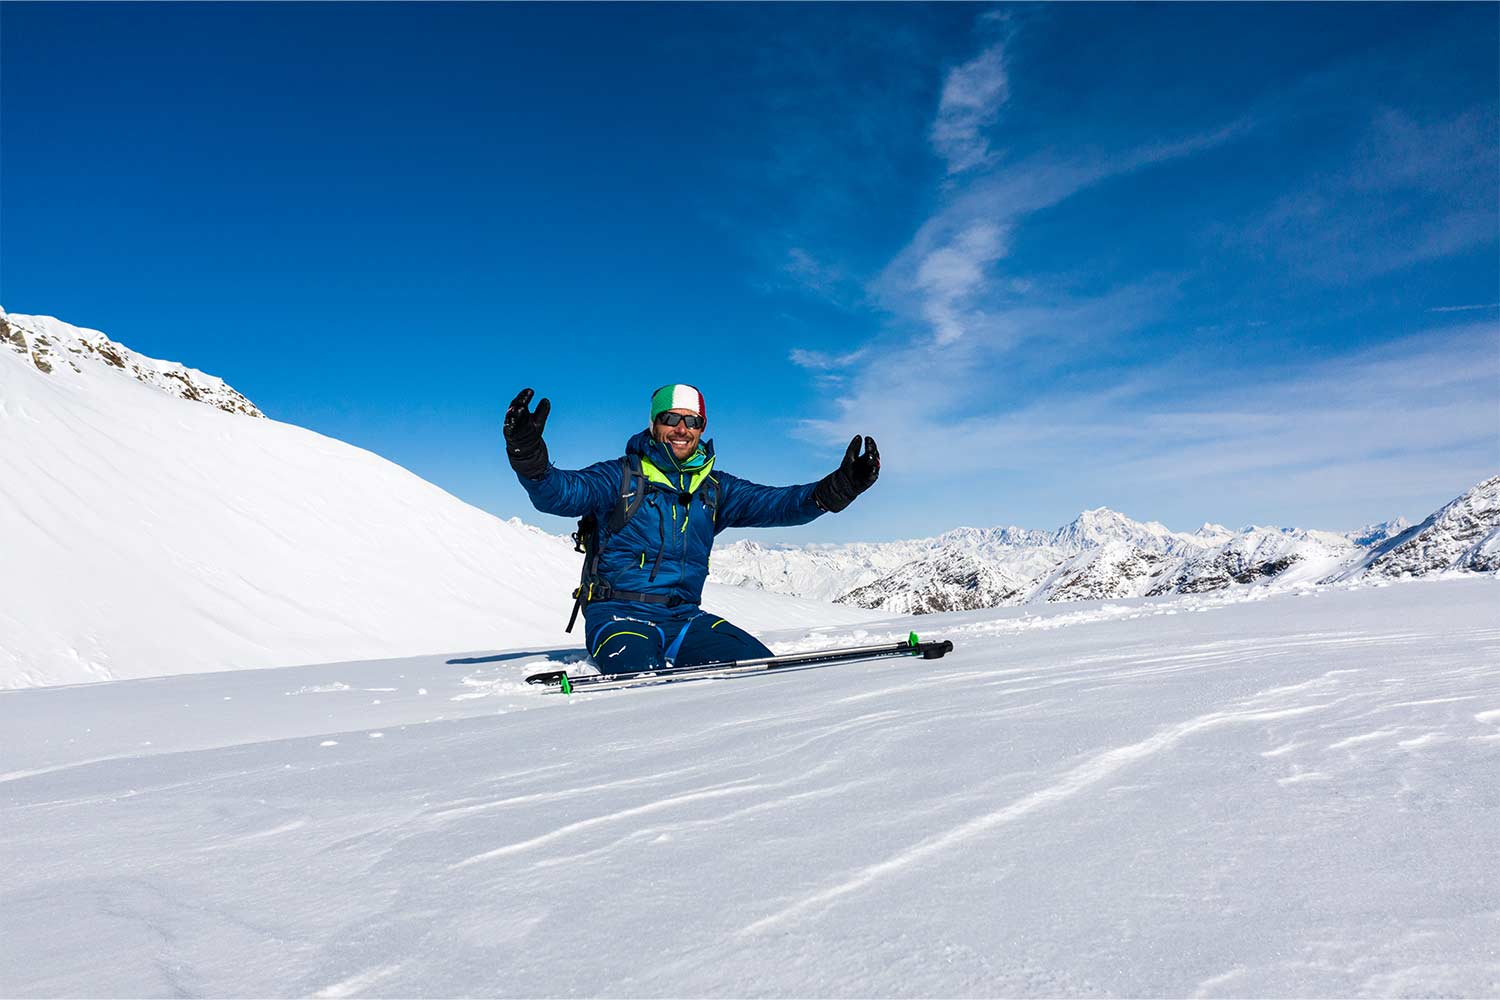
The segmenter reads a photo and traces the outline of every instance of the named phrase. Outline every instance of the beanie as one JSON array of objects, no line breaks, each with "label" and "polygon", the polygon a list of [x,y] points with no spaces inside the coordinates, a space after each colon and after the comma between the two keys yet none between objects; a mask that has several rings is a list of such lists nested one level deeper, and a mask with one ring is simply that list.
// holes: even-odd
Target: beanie
[{"label": "beanie", "polygon": [[650,422],[654,424],[659,414],[668,410],[685,409],[694,411],[706,421],[706,408],[702,393],[693,386],[685,384],[669,384],[656,389],[651,397]]}]

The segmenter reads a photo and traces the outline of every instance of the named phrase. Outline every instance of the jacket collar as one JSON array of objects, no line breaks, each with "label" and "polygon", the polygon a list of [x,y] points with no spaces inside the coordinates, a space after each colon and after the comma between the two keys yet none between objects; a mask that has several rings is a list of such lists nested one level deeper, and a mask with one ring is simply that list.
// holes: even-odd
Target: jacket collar
[{"label": "jacket collar", "polygon": [[[627,441],[626,454],[634,454],[649,459],[661,469],[679,472],[691,470],[680,467],[669,449],[653,438],[648,429],[636,433]],[[699,446],[706,458],[714,457],[714,447],[712,439],[702,439]]]}]

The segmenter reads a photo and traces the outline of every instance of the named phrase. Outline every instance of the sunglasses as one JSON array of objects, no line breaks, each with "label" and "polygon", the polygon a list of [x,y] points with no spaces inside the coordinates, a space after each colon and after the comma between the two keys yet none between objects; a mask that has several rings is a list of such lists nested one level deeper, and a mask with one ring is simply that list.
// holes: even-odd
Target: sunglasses
[{"label": "sunglasses", "polygon": [[670,427],[674,427],[681,423],[689,429],[702,429],[706,423],[703,417],[693,414],[680,414],[668,411],[658,415],[656,419],[657,423]]}]

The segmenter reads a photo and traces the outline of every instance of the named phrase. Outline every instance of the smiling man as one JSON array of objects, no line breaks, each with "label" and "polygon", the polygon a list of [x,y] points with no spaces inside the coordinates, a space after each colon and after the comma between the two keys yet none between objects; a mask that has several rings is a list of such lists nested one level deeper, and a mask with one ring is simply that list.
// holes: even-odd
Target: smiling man
[{"label": "smiling man", "polygon": [[841,512],[879,477],[879,456],[874,439],[854,437],[839,468],[815,484],[774,487],[749,482],[716,469],[713,442],[701,440],[707,421],[703,394],[691,385],[670,384],[652,393],[649,426],[629,439],[624,456],[571,472],[551,465],[542,435],[551,404],[543,397],[531,411],[532,388],[522,389],[509,407],[503,424],[508,458],[535,507],[542,512],[582,518],[578,539],[586,551],[584,572],[573,612],[584,611],[586,649],[602,673],[654,670],[669,662],[682,666],[772,655],[760,640],[699,606],[714,537],[725,528],[790,526],[807,523],[826,512]]}]

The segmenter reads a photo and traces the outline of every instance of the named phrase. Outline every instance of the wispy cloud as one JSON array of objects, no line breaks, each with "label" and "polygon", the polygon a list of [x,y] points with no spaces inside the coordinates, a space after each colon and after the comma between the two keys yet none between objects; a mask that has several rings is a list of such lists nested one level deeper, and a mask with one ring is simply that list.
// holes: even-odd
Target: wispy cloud
[{"label": "wispy cloud", "polygon": [[787,252],[786,259],[783,271],[803,287],[827,296],[847,282],[847,276],[841,267],[816,259],[813,254],[803,247],[791,247]]},{"label": "wispy cloud", "polygon": [[866,350],[862,349],[842,354],[833,354],[826,352],[796,348],[790,352],[790,360],[797,366],[814,371],[825,372],[846,368],[858,361],[866,355]]},{"label": "wispy cloud", "polygon": [[951,343],[972,332],[1004,333],[1009,325],[998,312],[1038,291],[1036,280],[1022,274],[1005,274],[994,266],[1010,255],[1014,229],[1027,217],[1061,203],[1080,192],[1111,179],[1211,149],[1244,134],[1254,124],[1249,118],[1168,141],[1157,141],[1113,153],[1063,157],[1049,150],[1033,154],[1006,166],[973,175],[951,190],[937,211],[920,226],[910,242],[890,261],[872,287],[878,300],[896,315],[923,322],[938,345]]},{"label": "wispy cloud", "polygon": [[[1219,509],[1244,507],[1258,518],[1299,496],[1334,506],[1381,497],[1394,513],[1419,513],[1402,505],[1402,498],[1431,498],[1434,487],[1460,489],[1500,466],[1500,325],[1483,324],[1422,333],[1402,341],[1291,370],[1259,373],[1225,383],[1222,372],[1163,362],[1108,380],[1073,386],[1062,381],[1041,397],[972,414],[930,406],[891,411],[874,422],[863,406],[815,432],[834,440],[860,430],[876,433],[892,480],[952,477],[958,468],[966,482],[1064,482],[1084,502],[1122,504],[1154,515],[1181,493],[1221,496],[1232,483],[1235,497],[1218,501]],[[946,387],[934,378],[923,397],[920,379],[896,389],[902,399],[937,400]]]},{"label": "wispy cloud", "polygon": [[1444,258],[1494,241],[1500,224],[1494,193],[1500,174],[1500,148],[1494,143],[1491,120],[1473,109],[1451,117],[1424,121],[1396,109],[1381,109],[1370,117],[1345,166],[1318,172],[1281,196],[1260,216],[1228,233],[1227,243],[1273,253],[1304,275],[1325,282],[1340,284],[1384,275],[1422,262]]},{"label": "wispy cloud", "polygon": [[1429,309],[1428,312],[1439,313],[1462,312],[1495,309],[1500,309],[1500,303],[1490,303],[1486,304],[1481,304],[1435,307]]},{"label": "wispy cloud", "polygon": [[986,267],[1006,255],[1008,229],[989,221],[976,220],[947,243],[922,257],[914,282],[924,297],[923,311],[939,345],[949,344],[963,336],[966,328],[965,315],[987,283]]},{"label": "wispy cloud", "polygon": [[961,173],[985,164],[991,155],[985,130],[996,122],[1009,94],[1009,84],[1003,43],[997,43],[987,48],[977,56],[949,71],[944,84],[940,104],[930,134],[933,146],[947,162],[947,170],[950,175]]}]

